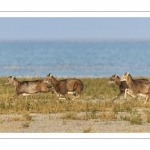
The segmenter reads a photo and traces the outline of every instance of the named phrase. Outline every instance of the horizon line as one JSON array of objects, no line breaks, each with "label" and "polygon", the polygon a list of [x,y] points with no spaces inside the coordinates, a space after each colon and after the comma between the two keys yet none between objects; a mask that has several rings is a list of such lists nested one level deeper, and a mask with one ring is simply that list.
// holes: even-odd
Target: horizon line
[{"label": "horizon line", "polygon": [[39,40],[41,39],[20,39],[22,40],[18,39],[10,39],[4,40],[6,39],[0,39],[0,42],[150,42],[150,39],[45,39]]}]

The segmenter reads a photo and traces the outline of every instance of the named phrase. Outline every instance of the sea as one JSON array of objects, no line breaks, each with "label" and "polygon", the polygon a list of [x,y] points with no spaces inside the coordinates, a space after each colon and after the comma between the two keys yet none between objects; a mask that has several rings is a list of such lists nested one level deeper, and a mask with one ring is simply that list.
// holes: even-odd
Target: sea
[{"label": "sea", "polygon": [[83,42],[75,41],[77,42],[70,41],[66,42],[60,41],[36,41],[8,42],[0,42],[0,76],[8,76],[12,75],[18,77],[44,77],[50,73],[55,77],[89,77],[93,78],[98,77],[109,77],[116,73],[120,76],[125,72],[129,72],[133,76],[141,76],[150,77],[150,42],[146,41],[141,41],[123,42],[117,41],[113,42],[109,41],[102,42],[94,41],[87,41]]}]

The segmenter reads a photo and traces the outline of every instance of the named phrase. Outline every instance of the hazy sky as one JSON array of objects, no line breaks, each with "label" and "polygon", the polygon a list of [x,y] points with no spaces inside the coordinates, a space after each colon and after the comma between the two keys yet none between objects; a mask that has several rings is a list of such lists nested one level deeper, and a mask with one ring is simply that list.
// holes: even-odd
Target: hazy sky
[{"label": "hazy sky", "polygon": [[56,18],[0,18],[0,40],[149,40],[150,42],[150,18],[105,18],[107,17],[101,18],[58,18],[54,17]]}]

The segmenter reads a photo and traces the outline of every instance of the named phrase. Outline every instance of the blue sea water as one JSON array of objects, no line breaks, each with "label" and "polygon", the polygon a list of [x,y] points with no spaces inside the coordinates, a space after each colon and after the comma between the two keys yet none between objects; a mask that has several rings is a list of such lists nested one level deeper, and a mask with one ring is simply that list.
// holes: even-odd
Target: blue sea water
[{"label": "blue sea water", "polygon": [[18,77],[25,76],[37,76],[44,77],[51,72],[54,76],[61,77],[109,77],[115,73],[116,73],[120,76],[125,72],[129,72],[133,76],[150,76],[150,42],[0,42],[0,76],[8,76],[13,75]]}]

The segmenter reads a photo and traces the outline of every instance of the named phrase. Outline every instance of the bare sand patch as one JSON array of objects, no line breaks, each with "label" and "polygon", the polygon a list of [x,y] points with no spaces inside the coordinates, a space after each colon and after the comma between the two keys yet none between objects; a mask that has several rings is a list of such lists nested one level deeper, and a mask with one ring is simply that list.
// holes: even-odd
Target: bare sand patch
[{"label": "bare sand patch", "polygon": [[[0,115],[0,132],[3,133],[54,133],[103,133],[137,133],[141,132],[145,133],[150,132],[150,127],[149,123],[143,122],[142,121],[142,125],[136,125],[138,124],[131,125],[129,121],[124,121],[119,119],[113,121],[96,119],[86,119],[88,120],[82,119],[64,119],[64,113],[50,114],[42,114],[33,113],[29,114],[31,116],[31,120],[27,120],[20,114],[7,114]],[[79,115],[80,117],[84,114],[80,113]]]}]

